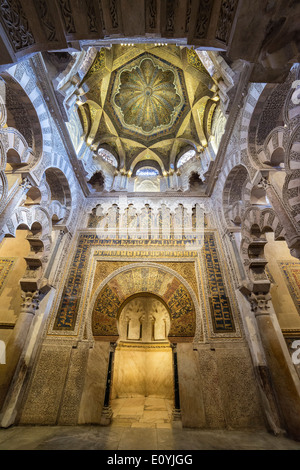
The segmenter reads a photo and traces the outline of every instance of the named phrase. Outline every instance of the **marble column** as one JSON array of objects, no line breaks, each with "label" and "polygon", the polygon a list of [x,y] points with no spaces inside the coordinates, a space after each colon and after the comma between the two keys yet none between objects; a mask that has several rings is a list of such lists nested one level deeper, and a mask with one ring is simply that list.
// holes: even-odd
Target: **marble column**
[{"label": "marble column", "polygon": [[267,362],[282,418],[283,424],[290,438],[300,440],[300,382],[292,363],[283,338],[280,337],[281,332],[276,322],[276,317],[272,306],[271,295],[263,293],[259,294],[252,293],[249,297],[251,308],[254,313],[260,334]]},{"label": "marble column", "polygon": [[111,407],[111,388],[113,373],[114,358],[116,343],[111,343],[110,346],[108,365],[106,384],[104,403],[102,410],[100,421],[100,425],[106,426],[110,424],[112,419],[113,413]]},{"label": "marble column", "polygon": [[6,363],[0,376],[0,410],[2,407],[7,393],[23,350],[27,339],[28,334],[35,312],[38,308],[39,304],[39,291],[33,292],[22,292],[22,299],[21,310],[13,331],[7,344],[6,351]]},{"label": "marble column", "polygon": [[177,345],[173,343],[172,345],[171,343],[172,350],[173,364],[174,386],[174,400],[173,417],[173,421],[177,421],[181,420],[180,396],[179,391],[179,382],[178,371],[177,350]]},{"label": "marble column", "polygon": [[236,294],[247,340],[252,359],[253,367],[259,392],[267,429],[274,435],[284,434],[283,425],[281,422],[277,399],[275,393],[268,364],[265,355],[257,322],[254,313],[249,307],[249,302],[246,297],[237,289]]}]

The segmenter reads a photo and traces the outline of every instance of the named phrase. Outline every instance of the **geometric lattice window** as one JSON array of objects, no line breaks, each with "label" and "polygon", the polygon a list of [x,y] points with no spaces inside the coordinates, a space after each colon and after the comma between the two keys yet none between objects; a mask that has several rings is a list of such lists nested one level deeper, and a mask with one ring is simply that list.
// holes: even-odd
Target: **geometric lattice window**
[{"label": "geometric lattice window", "polygon": [[181,167],[184,164],[191,159],[196,155],[196,151],[191,149],[192,150],[189,150],[182,155],[178,161],[177,166],[177,168]]},{"label": "geometric lattice window", "polygon": [[107,150],[103,148],[100,148],[98,151],[98,155],[105,161],[106,161],[112,165],[116,168],[118,167],[118,163],[116,159],[112,153]]},{"label": "geometric lattice window", "polygon": [[159,175],[159,171],[156,169],[152,167],[141,167],[143,168],[139,168],[136,172],[137,177],[138,176],[145,177],[157,177],[155,176]]}]

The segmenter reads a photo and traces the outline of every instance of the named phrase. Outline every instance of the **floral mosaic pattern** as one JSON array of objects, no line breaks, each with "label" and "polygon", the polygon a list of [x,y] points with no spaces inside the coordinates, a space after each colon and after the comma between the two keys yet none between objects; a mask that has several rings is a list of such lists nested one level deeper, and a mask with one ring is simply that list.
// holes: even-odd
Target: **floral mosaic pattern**
[{"label": "floral mosaic pattern", "polygon": [[97,298],[93,312],[93,332],[95,336],[118,335],[117,328],[117,319],[121,305],[129,296],[145,292],[156,295],[162,299],[169,309],[171,316],[171,328],[169,336],[184,336],[193,337],[195,333],[195,311],[193,303],[189,293],[183,284],[173,275],[156,267],[139,267],[121,273],[117,275],[102,289]]},{"label": "floral mosaic pattern", "polygon": [[144,132],[148,133],[159,127],[171,125],[175,110],[181,103],[180,97],[177,93],[174,83],[174,73],[170,70],[164,70],[153,62],[151,58],[144,58],[139,65],[134,67],[130,70],[124,70],[120,75],[120,84],[118,92],[114,99],[116,104],[121,110],[125,123],[130,126],[134,126],[139,128]]}]

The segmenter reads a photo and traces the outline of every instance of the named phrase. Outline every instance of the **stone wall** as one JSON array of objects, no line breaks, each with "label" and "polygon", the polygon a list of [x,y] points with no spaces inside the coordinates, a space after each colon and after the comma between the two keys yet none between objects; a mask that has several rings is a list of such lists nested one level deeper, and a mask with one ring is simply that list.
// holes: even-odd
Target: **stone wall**
[{"label": "stone wall", "polygon": [[[200,344],[196,346],[190,343],[181,343],[177,345],[180,400],[183,427],[197,428],[263,429],[264,421],[248,347],[242,342],[235,343],[220,342],[215,344]],[[100,424],[101,412],[103,407],[106,384],[109,351],[110,343],[97,340],[91,349],[89,343],[81,342],[75,347],[70,344],[45,344],[42,348],[38,363],[33,376],[20,420],[20,424],[61,425],[92,424]],[[173,375],[171,349],[165,347],[166,351],[144,351],[148,361],[147,374],[140,353],[128,346],[119,358],[120,350],[116,349],[112,393],[112,398],[118,397],[151,395],[173,398]]]},{"label": "stone wall", "polygon": [[236,343],[220,342],[213,345],[206,344],[194,346],[190,344],[178,344],[178,362],[180,397],[182,416],[182,425],[188,427],[243,429],[256,429],[264,427],[264,420],[250,356],[247,346],[242,342]]},{"label": "stone wall", "polygon": [[64,425],[74,425],[78,423],[78,419],[80,406],[80,401],[82,396],[87,368],[89,345],[83,342],[75,345],[69,342],[60,342],[55,341],[46,343],[42,346],[35,370],[32,375],[29,391],[25,399],[25,403],[19,420],[21,424]]},{"label": "stone wall", "polygon": [[129,345],[125,344],[118,347],[115,352],[114,373],[113,379],[112,398],[143,396],[152,396],[173,399],[174,394],[172,360],[172,351],[169,345],[154,345],[156,344],[138,346],[134,344]]}]

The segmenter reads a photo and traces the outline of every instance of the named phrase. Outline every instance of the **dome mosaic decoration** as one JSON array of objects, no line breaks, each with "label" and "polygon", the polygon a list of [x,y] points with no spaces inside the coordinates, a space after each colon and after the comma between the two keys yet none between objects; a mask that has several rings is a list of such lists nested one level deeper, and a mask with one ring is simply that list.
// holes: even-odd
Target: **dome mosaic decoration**
[{"label": "dome mosaic decoration", "polygon": [[90,58],[92,63],[81,83],[77,111],[81,129],[79,133],[94,153],[102,146],[111,150],[118,160],[118,166],[131,174],[136,164],[145,158],[148,150],[152,158],[158,162],[163,171],[173,170],[178,157],[189,146],[201,153],[207,144],[210,133],[208,126],[212,121],[213,111],[216,107],[215,96],[216,85],[206,70],[194,49],[172,45],[157,46],[153,44],[135,44],[131,48],[116,44],[102,49]]},{"label": "dome mosaic decoration", "polygon": [[158,142],[162,139],[175,137],[177,131],[190,109],[183,71],[171,62],[153,55],[149,52],[144,52],[116,69],[112,72],[106,99],[104,109],[120,136],[145,144]]},{"label": "dome mosaic decoration", "polygon": [[125,125],[142,130],[143,132],[148,133],[163,127],[172,125],[176,112],[182,101],[176,90],[175,83],[175,77],[172,70],[163,70],[161,66],[154,64],[151,58],[145,58],[141,60],[140,64],[122,72],[119,78],[119,83],[118,93],[114,96],[114,101],[122,116]]}]

